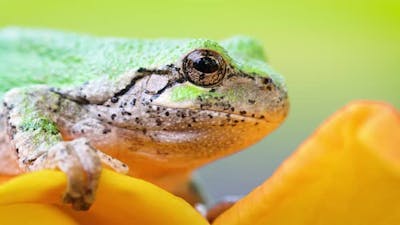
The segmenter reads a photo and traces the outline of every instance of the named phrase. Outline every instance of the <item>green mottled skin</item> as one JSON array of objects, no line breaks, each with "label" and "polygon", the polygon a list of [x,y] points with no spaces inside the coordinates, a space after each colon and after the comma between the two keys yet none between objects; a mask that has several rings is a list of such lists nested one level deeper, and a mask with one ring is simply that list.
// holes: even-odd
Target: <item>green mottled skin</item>
[{"label": "green mottled skin", "polygon": [[21,126],[22,128],[25,132],[30,131],[41,130],[41,132],[49,133],[53,134],[57,134],[59,132],[54,122],[48,119],[43,117],[38,117],[40,118],[31,118],[25,121],[23,121]]},{"label": "green mottled skin", "polygon": [[177,87],[173,89],[172,96],[171,95],[172,100],[177,102],[187,100],[192,100],[196,98],[204,93],[208,93],[202,88],[198,87],[194,85],[189,85],[187,86]]},{"label": "green mottled skin", "polygon": [[127,71],[139,68],[159,68],[176,62],[181,59],[183,55],[195,48],[207,48],[217,51],[231,61],[230,63],[246,73],[261,76],[269,76],[278,84],[282,84],[281,77],[273,72],[265,62],[263,51],[258,42],[246,37],[235,37],[218,43],[214,41],[205,39],[184,39],[180,40],[164,39],[145,40],[138,39],[104,38],[45,30],[34,30],[15,28],[7,28],[0,31],[0,96],[13,87],[26,86],[30,84],[44,84],[55,87],[75,86],[94,79],[104,76],[112,80]]},{"label": "green mottled skin", "polygon": [[29,117],[25,117],[23,121],[22,120],[21,129],[25,132],[34,132],[36,135],[32,138],[32,142],[38,144],[41,142],[45,143],[49,145],[54,144],[60,139],[59,132],[55,123],[49,119],[45,117],[39,117],[33,118]]}]

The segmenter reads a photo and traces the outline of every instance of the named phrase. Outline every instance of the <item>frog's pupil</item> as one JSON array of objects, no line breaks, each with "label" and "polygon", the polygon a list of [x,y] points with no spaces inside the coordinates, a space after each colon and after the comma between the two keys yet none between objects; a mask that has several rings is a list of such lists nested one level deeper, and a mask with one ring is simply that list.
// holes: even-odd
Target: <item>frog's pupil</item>
[{"label": "frog's pupil", "polygon": [[212,58],[208,57],[201,57],[203,58],[196,59],[193,63],[194,68],[199,71],[205,73],[211,73],[215,72],[219,69],[219,65],[217,61]]}]

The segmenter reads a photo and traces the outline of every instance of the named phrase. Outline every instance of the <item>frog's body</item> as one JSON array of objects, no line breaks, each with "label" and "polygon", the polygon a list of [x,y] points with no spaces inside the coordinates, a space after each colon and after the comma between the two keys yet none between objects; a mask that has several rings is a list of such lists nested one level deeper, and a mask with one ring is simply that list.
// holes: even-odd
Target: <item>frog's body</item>
[{"label": "frog's body", "polygon": [[281,77],[272,71],[265,62],[262,50],[254,40],[243,37],[236,37],[219,43],[203,39],[172,40],[168,39],[146,40],[103,38],[51,31],[8,28],[0,31],[0,97],[4,103],[0,111],[0,169],[4,173],[14,174],[46,168],[59,168],[67,174],[70,183],[64,199],[79,209],[87,208],[93,200],[93,192],[96,187],[102,164],[150,181],[194,203],[199,200],[187,184],[192,170],[206,163],[242,149],[259,140],[278,126],[286,116],[288,108],[287,93]]}]

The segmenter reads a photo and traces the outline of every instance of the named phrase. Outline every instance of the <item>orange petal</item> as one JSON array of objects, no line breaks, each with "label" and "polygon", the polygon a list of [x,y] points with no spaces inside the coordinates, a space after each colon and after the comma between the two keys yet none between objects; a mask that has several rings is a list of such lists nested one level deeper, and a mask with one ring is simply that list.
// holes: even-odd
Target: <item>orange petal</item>
[{"label": "orange petal", "polygon": [[11,179],[12,177],[11,176],[7,176],[3,175],[0,174],[0,184],[1,184]]},{"label": "orange petal", "polygon": [[9,213],[13,216],[18,217],[20,211],[4,208],[7,206],[24,207],[25,203],[42,203],[42,207],[47,207],[51,204],[55,204],[71,221],[76,221],[80,224],[121,224],[184,224],[203,225],[208,224],[202,216],[187,203],[183,200],[151,184],[144,181],[126,176],[107,170],[103,170],[97,195],[96,202],[88,212],[80,212],[72,210],[70,206],[61,204],[61,198],[62,194],[65,189],[65,174],[55,171],[41,171],[20,176],[0,185],[0,213]]},{"label": "orange petal", "polygon": [[275,225],[308,225],[331,224],[346,225],[357,224],[390,225],[399,224],[400,218],[400,112],[388,105],[382,103],[366,102],[354,102],[338,112],[332,118],[327,121],[288,159],[281,166],[272,177],[219,217],[213,224],[218,225],[255,225],[262,224]]}]

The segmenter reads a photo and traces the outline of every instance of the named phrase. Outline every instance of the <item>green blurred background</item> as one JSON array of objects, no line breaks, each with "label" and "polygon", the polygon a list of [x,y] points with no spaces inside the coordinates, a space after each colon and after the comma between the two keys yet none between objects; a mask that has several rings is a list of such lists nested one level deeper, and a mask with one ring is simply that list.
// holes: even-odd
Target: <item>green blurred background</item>
[{"label": "green blurred background", "polygon": [[371,1],[371,0],[306,1],[206,0],[181,0],[167,1],[157,0],[139,1],[117,0],[108,1],[48,0],[31,1],[11,0],[0,0],[0,27],[12,25],[55,28],[101,35],[151,38],[156,37],[205,37],[215,39],[221,39],[236,34],[244,34],[258,38],[265,46],[272,66],[286,77],[291,103],[291,112],[285,124],[277,131],[250,149],[201,169],[201,182],[212,198],[230,194],[244,194],[269,177],[276,167],[327,117],[350,101],[356,99],[384,100],[400,108],[400,1],[394,0]]}]

